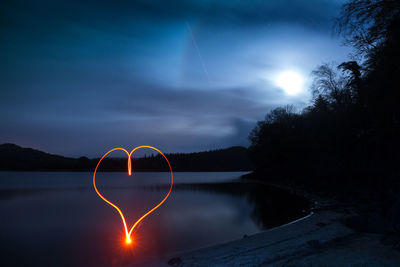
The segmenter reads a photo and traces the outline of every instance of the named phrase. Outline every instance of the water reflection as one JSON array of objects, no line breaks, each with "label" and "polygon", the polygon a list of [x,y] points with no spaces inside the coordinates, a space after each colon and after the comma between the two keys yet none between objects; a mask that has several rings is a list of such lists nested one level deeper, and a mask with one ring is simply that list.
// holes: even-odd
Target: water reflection
[{"label": "water reflection", "polygon": [[[233,182],[215,183],[193,183],[175,184],[174,190],[191,191],[196,191],[220,194],[226,194],[234,196],[244,196],[251,205],[252,207],[251,217],[261,230],[269,229],[298,219],[309,213],[310,207],[310,203],[304,198],[281,189],[254,182],[249,182],[238,180]],[[143,186],[143,190],[152,190],[156,191],[161,190],[165,190],[166,185],[159,186]]]},{"label": "water reflection", "polygon": [[[178,251],[189,250],[240,238],[245,234],[251,234],[301,217],[304,201],[281,190],[245,183],[231,182],[239,177],[241,173],[176,173],[177,183],[170,198],[155,216],[149,216],[135,229],[133,249],[126,246],[124,242],[124,234],[119,217],[115,210],[99,199],[91,187],[91,173],[0,173],[0,210],[2,214],[0,221],[0,257],[4,266],[116,266],[145,261],[154,258],[166,257]],[[127,219],[132,222],[153,204],[161,199],[166,186],[151,186],[165,181],[163,174],[143,174],[131,180],[124,180],[125,177],[117,173],[108,173],[103,175],[102,188],[107,195],[120,202]]]}]

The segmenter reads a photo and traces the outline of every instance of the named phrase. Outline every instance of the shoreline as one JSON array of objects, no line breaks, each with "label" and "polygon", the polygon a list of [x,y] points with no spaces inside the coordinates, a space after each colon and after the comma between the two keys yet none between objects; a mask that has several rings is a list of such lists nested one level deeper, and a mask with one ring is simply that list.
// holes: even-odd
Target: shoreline
[{"label": "shoreline", "polygon": [[204,248],[189,252],[178,254],[165,260],[145,264],[149,266],[399,266],[400,258],[400,253],[389,246],[381,245],[379,234],[358,233],[342,224],[342,219],[348,215],[340,212],[327,210],[314,213],[290,223],[256,234],[237,240]]},{"label": "shoreline", "polygon": [[[344,221],[352,216],[357,215],[352,208],[342,206],[335,200],[318,196],[300,189],[261,182],[257,180],[243,179],[245,181],[259,183],[288,190],[290,192],[306,198],[313,204],[310,214],[288,223],[239,239],[190,251],[175,253],[163,259],[145,263],[146,266],[400,266],[400,252],[390,245],[385,245],[381,242],[382,234],[360,232],[350,228],[344,224]],[[144,266],[142,263],[129,266]]]}]

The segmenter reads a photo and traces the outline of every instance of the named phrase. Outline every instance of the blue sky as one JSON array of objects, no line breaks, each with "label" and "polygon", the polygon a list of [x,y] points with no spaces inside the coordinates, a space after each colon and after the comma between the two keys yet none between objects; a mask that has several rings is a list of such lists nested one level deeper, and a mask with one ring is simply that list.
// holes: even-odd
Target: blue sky
[{"label": "blue sky", "polygon": [[[1,41],[0,46],[0,92],[1,120],[0,143],[10,142],[63,155],[96,157],[115,146],[130,148],[143,144],[155,146],[166,152],[187,152],[220,148],[236,145],[248,145],[247,136],[257,121],[262,119],[268,111],[277,106],[292,104],[299,108],[309,104],[310,98],[307,90],[312,69],[323,62],[344,61],[350,52],[332,32],[333,19],[337,16],[343,1],[320,0],[220,1],[183,0],[179,1],[27,1],[8,1],[0,12]],[[289,95],[276,85],[276,76],[287,70],[295,71],[304,78],[302,92],[296,95]]]}]

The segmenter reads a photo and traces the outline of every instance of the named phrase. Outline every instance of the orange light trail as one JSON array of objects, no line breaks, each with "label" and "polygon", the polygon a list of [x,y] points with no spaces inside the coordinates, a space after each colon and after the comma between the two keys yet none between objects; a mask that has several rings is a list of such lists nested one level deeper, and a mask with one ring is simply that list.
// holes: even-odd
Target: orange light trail
[{"label": "orange light trail", "polygon": [[[173,174],[171,165],[167,158],[161,151],[156,148],[151,146],[143,145],[144,146],[139,146],[135,148],[129,153],[126,149],[122,148],[115,148],[110,150],[104,154],[97,164],[93,176],[93,185],[96,192],[104,201],[116,209],[120,215],[122,220],[126,236],[126,243],[131,245],[132,241],[131,235],[133,230],[138,224],[141,221],[151,213],[161,206],[169,196],[172,190],[173,184]],[[154,207],[147,212],[137,220],[129,230],[128,229],[125,218],[122,212],[119,207],[107,199],[101,194],[97,188],[95,179],[96,177],[97,170],[100,164],[105,157],[110,153],[114,151],[119,150],[123,151],[127,154],[128,158],[127,167],[128,165],[128,174],[132,176],[132,166],[131,157],[133,153],[137,150],[142,148],[149,148],[154,150],[161,154],[164,158],[168,164],[171,176],[171,181],[169,190],[166,196]]]}]

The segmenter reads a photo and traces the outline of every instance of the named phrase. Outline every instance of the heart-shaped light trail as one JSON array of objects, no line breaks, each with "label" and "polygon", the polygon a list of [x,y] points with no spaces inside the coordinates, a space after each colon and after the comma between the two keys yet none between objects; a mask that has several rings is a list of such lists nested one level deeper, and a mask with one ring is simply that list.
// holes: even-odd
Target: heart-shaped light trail
[{"label": "heart-shaped light trail", "polygon": [[[154,147],[150,146],[142,145],[144,146],[139,146],[135,148],[129,153],[126,149],[122,148],[115,148],[110,150],[104,154],[97,164],[93,176],[93,182],[94,188],[97,194],[107,203],[116,209],[120,215],[122,220],[126,236],[126,244],[130,244],[132,241],[131,235],[133,230],[138,224],[141,221],[151,213],[161,206],[169,196],[172,190],[173,184],[173,174],[171,165],[166,156],[158,149]],[[122,212],[119,207],[107,199],[101,194],[97,188],[96,183],[96,173],[99,166],[103,159],[110,153],[114,151],[119,150],[123,151],[127,154],[128,158],[127,167],[128,165],[128,174],[131,175],[132,173],[132,168],[131,157],[133,153],[137,150],[142,148],[149,148],[154,150],[161,154],[164,158],[168,164],[170,171],[171,177],[171,181],[169,190],[165,197],[155,206],[138,219],[128,231],[128,229],[125,218]]]}]

